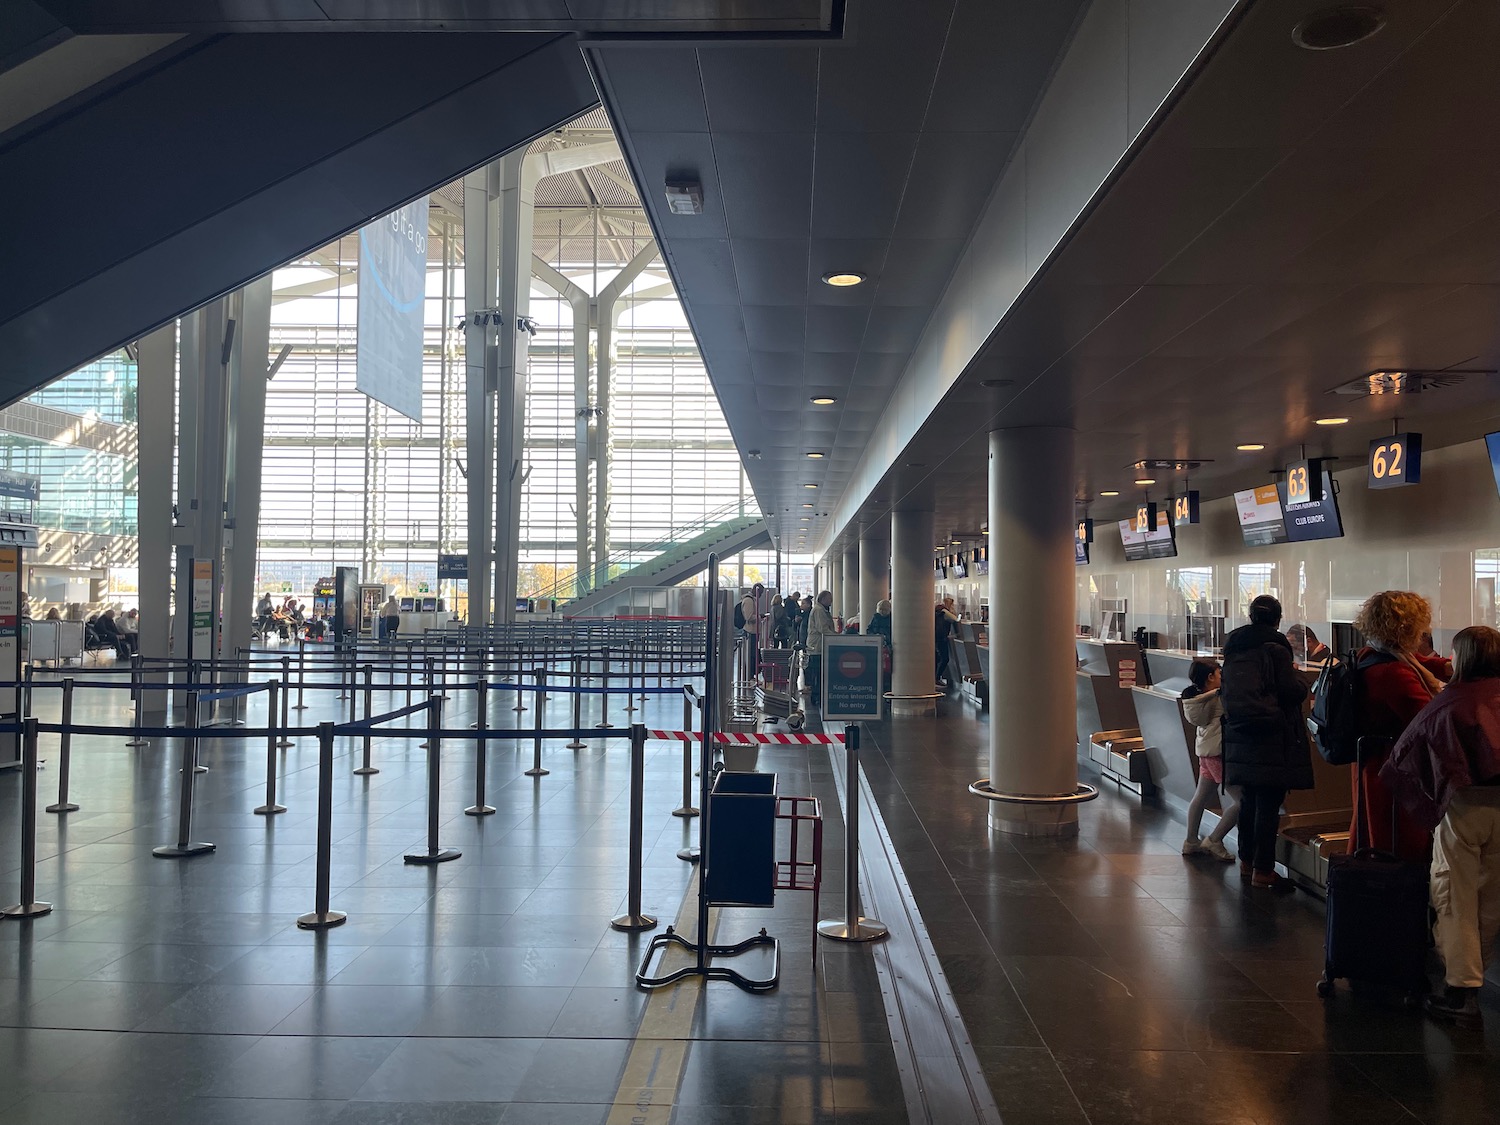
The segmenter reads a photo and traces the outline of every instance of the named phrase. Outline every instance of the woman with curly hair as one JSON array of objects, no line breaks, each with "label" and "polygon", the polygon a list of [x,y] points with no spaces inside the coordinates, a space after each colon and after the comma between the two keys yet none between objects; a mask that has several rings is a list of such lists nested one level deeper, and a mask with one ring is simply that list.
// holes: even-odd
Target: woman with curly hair
[{"label": "woman with curly hair", "polygon": [[1399,806],[1381,772],[1397,740],[1420,711],[1442,690],[1443,685],[1417,656],[1423,634],[1431,630],[1431,606],[1424,597],[1409,591],[1383,591],[1368,598],[1353,621],[1368,643],[1358,654],[1359,688],[1359,728],[1364,747],[1360,763],[1352,767],[1355,815],[1350,827],[1350,852],[1360,847],[1374,847],[1412,861],[1427,862],[1432,846],[1432,831]]}]

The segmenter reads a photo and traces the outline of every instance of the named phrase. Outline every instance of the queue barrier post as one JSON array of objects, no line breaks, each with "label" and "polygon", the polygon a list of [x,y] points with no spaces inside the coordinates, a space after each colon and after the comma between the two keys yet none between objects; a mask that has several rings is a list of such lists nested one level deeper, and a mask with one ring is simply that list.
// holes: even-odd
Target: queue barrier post
[{"label": "queue barrier post", "polygon": [[[187,727],[183,739],[178,836],[175,844],[162,845],[153,849],[153,855],[160,858],[185,858],[216,851],[216,844],[191,840],[193,797],[197,750],[197,730],[199,718],[199,692],[195,689],[188,692]],[[196,675],[193,683],[198,682]]]},{"label": "queue barrier post", "polygon": [[21,919],[37,917],[50,913],[53,908],[51,903],[37,901],[35,895],[36,842],[37,824],[37,777],[39,766],[38,733],[38,719],[28,716],[23,720],[22,751],[22,790],[20,902],[0,910],[0,917]]},{"label": "queue barrier post", "polygon": [[848,942],[867,942],[886,937],[889,929],[879,920],[862,915],[859,888],[859,729],[855,723],[845,726],[846,786],[845,817],[845,918],[819,921],[816,928],[820,935],[833,940]]},{"label": "queue barrier post", "polygon": [[629,859],[627,911],[611,919],[610,926],[620,931],[635,932],[656,928],[659,920],[642,912],[642,883],[644,812],[644,766],[646,731],[644,724],[633,724],[630,729],[630,762]]},{"label": "queue barrier post", "polygon": [[478,817],[496,813],[496,808],[486,803],[486,779],[488,740],[482,736],[488,729],[488,716],[487,683],[482,679],[475,684],[477,716],[476,727],[480,735],[475,740],[476,750],[475,773],[475,804],[463,811],[468,815]]},{"label": "queue barrier post", "polygon": [[625,708],[627,715],[633,713],[636,709],[634,699],[636,663],[636,647],[633,642],[627,642],[625,653],[625,670],[626,676],[625,699],[626,703]]},{"label": "queue barrier post", "polygon": [[[290,695],[290,657],[284,655],[281,659],[280,701],[281,705],[280,722],[283,736],[278,740],[277,745],[284,748],[293,746],[293,741],[286,736],[285,731],[289,728],[288,703]],[[275,716],[274,704],[277,696],[274,692],[270,697],[270,708],[268,712],[268,727]]]},{"label": "queue barrier post", "polygon": [[526,776],[539,777],[547,775],[550,771],[541,765],[542,745],[541,731],[543,727],[546,698],[546,671],[539,667],[535,672],[536,686],[535,699],[534,744],[533,767],[524,772]]},{"label": "queue barrier post", "polygon": [[302,929],[314,930],[330,928],[343,924],[347,919],[347,913],[330,909],[330,904],[334,735],[334,723],[321,722],[318,729],[319,747],[319,776],[315,898],[315,910],[297,918],[297,926]]},{"label": "queue barrier post", "polygon": [[139,652],[131,653],[131,697],[134,709],[132,720],[132,737],[124,744],[128,747],[135,748],[149,745],[149,740],[143,737],[140,732],[143,725],[144,697],[143,680],[143,658]]},{"label": "queue barrier post", "polygon": [[583,694],[580,673],[576,659],[571,662],[570,673],[570,685],[572,689],[572,727],[575,732],[572,741],[566,744],[566,748],[577,750],[587,748],[587,744],[582,741],[580,734],[582,719],[582,702]]},{"label": "queue barrier post", "polygon": [[[307,709],[304,700],[304,685],[306,677],[306,666],[305,637],[298,637],[298,676],[297,699],[294,709],[300,711]],[[289,726],[283,715],[283,727]],[[287,705],[283,702],[284,711]]]},{"label": "queue barrier post", "polygon": [[78,810],[79,806],[69,800],[70,773],[74,682],[73,678],[65,678],[62,683],[60,753],[57,803],[46,807],[46,812],[60,814]]},{"label": "queue barrier post", "polygon": [[[380,772],[378,767],[372,765],[372,738],[371,729],[366,725],[362,741],[362,763],[351,772],[356,775],[372,775]],[[372,683],[373,667],[367,663],[363,668],[364,719],[367,724],[373,713],[372,707],[373,693]]]},{"label": "queue barrier post", "polygon": [[683,697],[683,717],[682,728],[688,737],[683,741],[682,784],[682,805],[673,811],[672,815],[681,818],[690,818],[699,816],[700,809],[692,805],[692,769],[694,721],[692,697],[684,690]]},{"label": "queue barrier post", "polygon": [[287,808],[277,802],[277,748],[282,745],[291,745],[286,739],[277,740],[276,718],[278,693],[283,707],[282,722],[285,730],[285,702],[290,693],[286,687],[273,678],[266,682],[268,728],[266,752],[266,798],[263,805],[252,810],[257,815],[269,816],[285,812]]},{"label": "queue barrier post", "polygon": [[462,853],[454,849],[443,849],[439,843],[441,773],[440,768],[442,716],[443,708],[441,695],[429,694],[428,712],[429,732],[427,743],[428,747],[428,806],[427,851],[419,853],[411,853],[404,856],[404,862],[415,864],[434,864],[459,858]]},{"label": "queue barrier post", "polygon": [[609,729],[614,726],[609,720],[610,653],[610,649],[606,646],[601,651],[601,667],[602,697],[601,720],[596,726],[600,729]]}]

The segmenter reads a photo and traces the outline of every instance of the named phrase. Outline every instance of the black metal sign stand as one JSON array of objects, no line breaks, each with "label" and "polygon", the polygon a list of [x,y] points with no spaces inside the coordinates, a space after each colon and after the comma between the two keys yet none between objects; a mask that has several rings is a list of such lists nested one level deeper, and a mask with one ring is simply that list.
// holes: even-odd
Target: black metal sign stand
[{"label": "black metal sign stand", "polygon": [[[701,851],[697,897],[697,942],[687,940],[670,927],[650,941],[636,975],[637,985],[645,989],[660,987],[691,976],[728,981],[749,992],[764,992],[776,989],[779,979],[780,955],[779,940],[762,929],[759,934],[732,945],[709,945],[709,920],[708,873],[712,861],[709,828],[711,810],[709,795],[713,779],[713,739],[717,724],[716,705],[720,688],[718,662],[718,557],[716,553],[708,559],[707,637],[702,741],[700,751],[700,839]],[[772,965],[769,977],[752,979],[726,966],[711,964],[711,958],[735,956],[762,945],[772,949]],[[692,963],[654,978],[647,973],[656,954],[669,946],[676,946],[695,955]]]}]

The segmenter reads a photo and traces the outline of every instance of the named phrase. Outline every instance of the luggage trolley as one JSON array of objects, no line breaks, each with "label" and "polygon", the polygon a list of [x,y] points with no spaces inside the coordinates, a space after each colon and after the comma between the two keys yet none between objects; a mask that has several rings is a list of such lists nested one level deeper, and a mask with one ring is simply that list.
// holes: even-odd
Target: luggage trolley
[{"label": "luggage trolley", "polygon": [[792,685],[793,649],[765,649],[760,652],[760,671],[755,690],[756,708],[767,722],[784,721],[791,730],[800,730],[804,725],[805,717]]}]

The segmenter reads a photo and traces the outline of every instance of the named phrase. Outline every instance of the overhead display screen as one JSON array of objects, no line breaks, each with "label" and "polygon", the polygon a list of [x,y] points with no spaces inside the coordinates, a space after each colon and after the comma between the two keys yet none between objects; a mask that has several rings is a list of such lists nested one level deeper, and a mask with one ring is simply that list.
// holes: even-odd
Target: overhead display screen
[{"label": "overhead display screen", "polygon": [[1162,511],[1157,513],[1157,522],[1154,530],[1144,532],[1136,531],[1136,520],[1121,520],[1119,524],[1126,561],[1143,561],[1149,559],[1176,557],[1176,550],[1172,522],[1167,512]]},{"label": "overhead display screen", "polygon": [[1323,469],[1321,495],[1319,499],[1295,503],[1287,501],[1285,494],[1286,484],[1282,483],[1283,517],[1284,530],[1287,541],[1298,542],[1342,537],[1343,531],[1332,479],[1328,471]]},{"label": "overhead display screen", "polygon": [[1236,506],[1243,540],[1246,546],[1265,546],[1288,542],[1279,492],[1275,483],[1235,493]]}]

